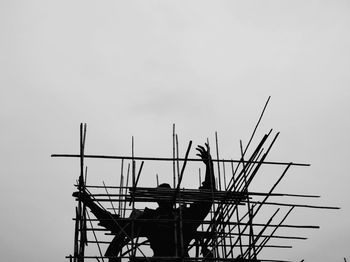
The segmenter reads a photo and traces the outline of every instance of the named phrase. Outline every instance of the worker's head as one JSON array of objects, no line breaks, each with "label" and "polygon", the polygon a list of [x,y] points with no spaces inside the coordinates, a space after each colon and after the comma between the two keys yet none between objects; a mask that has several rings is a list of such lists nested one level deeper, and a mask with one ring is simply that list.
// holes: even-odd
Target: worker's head
[{"label": "worker's head", "polygon": [[161,184],[156,188],[169,188],[170,190],[171,186],[167,183],[163,183]]},{"label": "worker's head", "polygon": [[[160,208],[172,208],[172,205],[171,200],[163,199],[159,199],[157,202]],[[171,188],[171,186],[170,185],[166,183],[161,183],[157,188],[164,192],[164,197],[169,196],[169,194],[167,194],[169,188],[170,190]]]}]

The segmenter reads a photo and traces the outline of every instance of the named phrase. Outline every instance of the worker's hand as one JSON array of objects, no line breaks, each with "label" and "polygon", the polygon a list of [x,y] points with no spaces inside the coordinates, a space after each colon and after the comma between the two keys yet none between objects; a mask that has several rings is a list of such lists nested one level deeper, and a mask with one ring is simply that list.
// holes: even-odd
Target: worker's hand
[{"label": "worker's hand", "polygon": [[196,149],[199,153],[195,155],[200,156],[201,158],[206,165],[211,161],[210,149],[208,144],[206,142],[205,144],[206,148],[202,147],[204,146],[198,145]]}]

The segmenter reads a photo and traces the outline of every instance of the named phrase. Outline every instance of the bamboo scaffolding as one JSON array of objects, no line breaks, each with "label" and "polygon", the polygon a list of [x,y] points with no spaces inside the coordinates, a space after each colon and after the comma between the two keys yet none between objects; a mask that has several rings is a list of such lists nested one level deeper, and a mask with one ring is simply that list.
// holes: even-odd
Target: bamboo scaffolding
[{"label": "bamboo scaffolding", "polygon": [[[192,141],[189,142],[184,158],[179,157],[179,144],[174,123],[172,127],[172,157],[149,157],[135,156],[135,145],[133,136],[131,143],[131,156],[99,155],[85,154],[86,124],[80,124],[79,154],[51,154],[52,157],[80,158],[80,174],[76,184],[79,194],[75,211],[75,218],[74,247],[73,254],[66,257],[72,262],[82,262],[89,259],[100,261],[125,261],[138,262],[197,261],[206,262],[211,261],[264,262],[287,262],[287,260],[263,259],[257,257],[264,248],[293,248],[290,244],[272,244],[268,242],[272,239],[279,240],[307,240],[304,236],[285,234],[275,234],[277,230],[288,229],[302,230],[309,229],[319,229],[316,225],[285,223],[292,210],[299,208],[330,210],[339,209],[339,207],[310,204],[306,203],[300,204],[292,203],[295,198],[306,199],[320,198],[320,195],[305,194],[279,193],[274,191],[291,166],[305,167],[311,165],[303,163],[266,161],[279,136],[279,132],[274,134],[272,129],[261,137],[255,148],[251,148],[252,143],[270,99],[270,96],[266,102],[246,146],[240,139],[240,159],[224,159],[220,157],[218,132],[215,132],[215,159],[210,159],[209,164],[215,163],[217,170],[210,178],[214,177],[217,190],[195,189],[182,189],[182,183],[185,173],[186,166],[196,162],[201,162],[206,159],[193,158],[189,157]],[[139,237],[134,229],[136,223],[150,224],[163,223],[173,225],[174,230],[175,256],[171,257],[149,257],[144,248],[149,247],[151,242],[143,237]],[[85,165],[86,159],[114,159],[121,163],[119,185],[107,185],[102,181],[103,185],[87,185],[87,169]],[[157,188],[139,186],[141,175],[145,163],[153,161],[171,162],[173,188],[159,188],[159,178],[157,173]],[[166,219],[157,217],[144,219],[133,215],[133,211],[144,212],[145,208],[135,209],[135,203],[146,203],[159,201],[168,201],[172,203],[174,212],[179,212],[171,218]],[[282,168],[281,174],[269,190],[258,192],[250,190],[252,184],[263,165],[274,165]],[[204,220],[183,218],[182,208],[197,202],[202,203],[211,203],[211,208]],[[85,192],[89,194],[92,201],[104,211],[109,210],[114,213],[115,218],[108,211],[109,217],[104,219],[98,219],[91,216],[80,196]],[[119,235],[118,230],[127,236],[118,256],[109,256],[103,255],[104,248],[112,242],[107,239]],[[195,236],[184,245],[184,227],[193,224],[200,225]],[[113,221],[117,229],[114,233],[95,224],[104,221]],[[84,254],[87,244],[96,244],[99,255],[95,256]],[[132,228],[129,236],[120,225],[121,220]],[[267,209],[270,216],[262,223],[260,213],[266,215]],[[226,170],[226,164],[231,165],[231,177]],[[199,169],[199,187],[202,183],[201,169]],[[124,164],[128,164],[126,174],[124,174]],[[208,251],[205,255],[203,252],[204,246]],[[281,220],[277,217],[285,214]],[[189,258],[184,254],[190,254]]]}]

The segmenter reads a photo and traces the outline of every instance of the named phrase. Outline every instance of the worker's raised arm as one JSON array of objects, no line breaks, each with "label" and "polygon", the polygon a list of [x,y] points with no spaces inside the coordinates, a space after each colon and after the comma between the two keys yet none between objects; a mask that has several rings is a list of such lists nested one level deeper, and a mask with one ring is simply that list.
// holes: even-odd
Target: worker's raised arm
[{"label": "worker's raised arm", "polygon": [[[210,201],[210,197],[205,200],[198,200],[191,203],[189,207],[183,210],[182,215],[184,222],[185,231],[191,232],[195,232],[197,228],[202,222],[208,214],[212,205],[212,201]],[[205,178],[202,185],[199,189],[199,194],[206,194],[211,191],[215,191],[215,179],[214,174],[213,165],[210,153],[209,145],[205,143],[205,147],[199,145],[196,149],[198,152],[197,156],[199,156],[202,160],[206,166]],[[186,220],[191,220],[191,222],[186,223]],[[194,235],[193,235],[189,237],[194,237]]]},{"label": "worker's raised arm", "polygon": [[205,142],[205,147],[198,145],[199,146],[195,149],[199,152],[197,155],[197,156],[201,157],[201,158],[206,166],[206,168],[205,179],[200,188],[201,189],[213,189],[211,190],[215,191],[215,181],[213,165],[212,158],[211,158],[209,145],[206,143]]}]

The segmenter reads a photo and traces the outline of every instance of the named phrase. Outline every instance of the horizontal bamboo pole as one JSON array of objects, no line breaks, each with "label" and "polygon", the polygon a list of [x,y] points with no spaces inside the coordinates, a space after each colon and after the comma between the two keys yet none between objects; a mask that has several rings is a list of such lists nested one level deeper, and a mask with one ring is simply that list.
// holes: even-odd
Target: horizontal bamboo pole
[{"label": "horizontal bamboo pole", "polygon": [[[213,196],[224,196],[224,197],[248,195],[249,196],[263,196],[270,195],[268,196],[291,197],[320,198],[320,195],[291,194],[287,193],[272,193],[270,194],[262,192],[254,192],[248,191],[244,192],[236,191],[215,191]],[[157,198],[159,195],[174,194],[172,193],[175,189],[166,189],[166,190],[159,188],[137,187],[134,189],[130,187],[106,186],[95,186],[89,185],[85,188],[101,188],[128,189],[133,192],[138,193],[150,194],[152,193],[157,194]],[[190,189],[181,189],[180,191],[182,195],[187,194],[192,194],[196,196],[203,196],[204,194],[208,194],[212,195],[212,192],[208,190]],[[99,194],[91,194],[94,196],[130,196],[127,194],[110,194],[112,193],[106,194],[103,193]]]},{"label": "horizontal bamboo pole", "polygon": [[[203,257],[178,257],[172,256],[174,257],[147,257],[148,260],[152,262],[163,262],[161,261],[168,262],[166,261],[171,262],[176,261],[180,262],[183,261],[188,262],[192,262],[203,261]],[[286,260],[266,259],[251,260],[245,259],[243,259],[239,261],[241,262],[245,262],[243,261],[250,262],[295,262],[293,261]],[[231,258],[212,258],[206,257],[205,260],[208,261],[225,261],[234,262],[235,260]],[[109,258],[114,259],[120,257],[114,256],[89,256],[85,255],[84,258],[87,259],[93,259],[95,260],[101,258]],[[146,261],[145,257],[123,256],[123,258],[129,258],[134,260],[135,261]],[[75,256],[66,256],[66,258],[70,258],[71,257],[73,258]]]},{"label": "horizontal bamboo pole", "polygon": [[[307,238],[306,237],[288,236],[275,235],[271,236],[271,235],[262,234],[261,237],[267,237],[283,239],[287,239],[302,240],[307,240]],[[256,234],[244,233],[234,233],[230,232],[220,233],[220,232],[215,235],[222,237],[223,236],[228,237],[241,235],[239,236],[257,236]],[[210,237],[212,234],[205,231],[197,231],[197,234],[202,235],[205,237]]]},{"label": "horizontal bamboo pole", "polygon": [[[114,219],[90,219],[92,221],[103,221],[101,220],[107,221],[112,220],[116,222],[121,221],[128,221],[131,223],[132,221],[137,222],[137,221],[144,222],[145,224],[149,223],[160,222],[158,221],[169,222],[174,222],[179,220],[173,219],[136,219],[138,218],[130,219],[124,218],[118,219],[112,218]],[[321,228],[319,226],[309,225],[279,225],[273,224],[267,225],[263,223],[254,223],[251,225],[262,227],[260,226],[266,227],[264,226],[271,227],[275,227],[294,228],[317,229]],[[250,223],[236,222],[232,222],[216,221],[214,222],[218,225],[250,225]],[[195,223],[202,222],[202,224],[210,224],[213,222],[211,221],[206,221],[191,219],[183,219],[183,223],[186,224],[190,224]],[[96,228],[93,230],[98,231],[109,231],[109,230],[101,228],[100,229]],[[88,229],[85,229],[89,231],[93,229],[87,228]],[[87,219],[88,222],[90,220],[88,219]]]},{"label": "horizontal bamboo pole", "polygon": [[[179,199],[175,200],[176,203],[180,203],[190,204],[196,202],[202,202],[209,203],[207,202],[216,203],[222,203],[222,200],[218,199],[219,200],[212,200],[206,199],[208,200],[202,199]],[[133,200],[135,202],[140,202],[144,203],[146,202],[150,203],[157,202],[157,199],[153,197],[148,198],[144,198],[134,197]],[[98,202],[125,202],[125,200],[123,200],[117,199],[99,198],[94,199]],[[231,199],[223,202],[231,204],[234,200],[239,203],[234,203],[236,205],[244,205],[244,203],[240,202],[237,201],[239,201],[239,199],[233,200]],[[158,200],[171,200],[168,198],[158,198]],[[128,201],[131,200],[131,197],[125,199]]]},{"label": "horizontal bamboo pole", "polygon": [[[270,235],[262,234],[261,237],[267,237],[279,239],[283,239],[298,240],[306,240],[309,238],[296,236],[291,236],[273,235],[272,236]],[[222,237],[224,236],[228,238],[232,236],[239,236],[237,235],[245,236],[249,236],[252,234],[244,233],[239,234],[238,232],[236,233],[221,233],[219,232],[215,235]],[[210,237],[210,233],[203,231],[197,231],[198,236],[199,235],[202,235],[206,237]],[[105,235],[115,235],[112,233],[106,232]],[[253,236],[257,236],[255,233]],[[110,243],[109,241],[108,243]]]},{"label": "horizontal bamboo pole", "polygon": [[[340,209],[340,207],[324,206],[307,205],[299,204],[280,203],[275,202],[264,202],[263,205],[273,205],[282,206],[286,206],[293,207],[291,206],[298,207],[307,208],[324,209]],[[260,204],[262,203],[258,201],[250,201],[251,203]],[[241,200],[244,201],[246,200]]]},{"label": "horizontal bamboo pole", "polygon": [[[184,161],[187,159],[183,158],[172,158],[150,157],[139,157],[123,156],[119,156],[97,155],[84,155],[84,158],[106,159],[115,159],[134,160],[138,160],[159,161]],[[310,166],[310,164],[302,163],[279,162],[267,161],[262,162],[258,161],[233,160],[233,159],[230,160],[226,159],[212,159],[213,162],[244,163],[257,163],[273,165],[282,165],[303,166]],[[57,157],[74,158],[81,157],[81,155],[75,154],[52,154],[51,157]],[[187,161],[196,162],[200,162],[204,161],[202,159],[194,158],[188,158]]]},{"label": "horizontal bamboo pole", "polygon": [[[264,249],[265,247],[270,248],[292,248],[292,246],[290,245],[264,245]],[[102,241],[88,240],[87,243],[105,244],[109,244],[112,242],[106,241]],[[224,245],[225,244],[217,244],[217,246],[224,247],[232,247],[228,244]],[[148,242],[146,242],[139,246],[150,246],[150,243]],[[249,247],[251,246],[247,244],[243,244],[242,247]],[[262,245],[256,245],[256,247],[260,247]],[[237,245],[236,247],[238,247]]]}]

